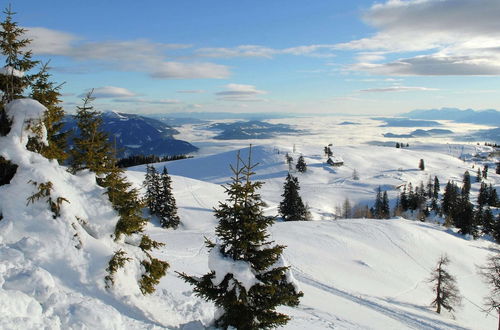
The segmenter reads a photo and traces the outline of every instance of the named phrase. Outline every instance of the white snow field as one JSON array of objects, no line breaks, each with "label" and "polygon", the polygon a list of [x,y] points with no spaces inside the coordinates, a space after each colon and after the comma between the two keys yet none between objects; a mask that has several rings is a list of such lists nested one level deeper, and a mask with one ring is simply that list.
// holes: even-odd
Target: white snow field
[{"label": "white snow field", "polygon": [[[308,165],[308,172],[298,175],[303,200],[309,204],[313,221],[288,223],[277,221],[270,229],[274,241],[287,246],[284,255],[304,295],[298,308],[279,308],[293,317],[284,329],[495,329],[498,316],[483,314],[482,301],[488,291],[477,272],[477,265],[484,264],[493,244],[488,238],[473,240],[435,223],[424,223],[400,218],[385,220],[356,219],[334,220],[336,209],[348,197],[352,203],[373,203],[377,187],[381,186],[393,200],[397,194],[395,187],[407,182],[415,184],[437,174],[443,187],[448,179],[459,181],[467,168],[474,176],[473,161],[465,162],[449,154],[447,145],[423,144],[406,149],[362,145],[334,147],[333,152],[344,159],[345,166],[335,168],[325,165],[322,143],[302,141],[296,153],[292,153],[292,145],[275,143],[253,147],[253,162],[259,162],[254,179],[265,181],[261,194],[267,204],[266,215],[276,215],[288,166],[285,162],[285,152],[290,152],[295,159],[302,153]],[[90,172],[74,176],[59,165],[25,149],[27,134],[24,120],[38,116],[18,109],[11,134],[0,138],[0,155],[20,165],[10,184],[0,186],[0,208],[3,218],[0,222],[0,329],[202,329],[213,321],[215,306],[195,296],[191,287],[177,277],[175,271],[201,276],[208,271],[208,251],[204,244],[204,236],[213,239],[216,222],[212,210],[226,197],[221,185],[230,181],[229,164],[235,161],[236,150],[156,165],[159,170],[165,165],[172,176],[174,193],[182,223],[178,230],[160,228],[154,218],[146,232],[153,238],[167,244],[153,254],[171,263],[155,294],[142,296],[136,283],[141,273],[141,252],[132,240],[115,242],[111,237],[118,217]],[[437,314],[428,306],[434,296],[426,280],[441,254],[447,254],[451,260],[449,271],[456,276],[464,301],[453,318],[449,313]],[[69,201],[61,204],[61,216],[53,218],[45,197],[27,205],[27,199],[37,191],[30,180],[39,183],[52,181],[52,198],[63,197]],[[117,275],[115,288],[106,290],[104,279],[109,259],[120,248],[133,258]],[[127,177],[139,188],[144,178],[145,165],[127,170]],[[492,166],[487,181],[499,189],[500,179]],[[465,153],[476,153],[478,146],[465,145]],[[426,171],[417,170],[420,158],[425,160]],[[27,102],[21,108],[34,107],[42,111],[37,104]],[[352,180],[353,169],[358,171],[360,180]],[[473,182],[472,195],[477,193],[478,183]],[[481,146],[482,153],[491,150]]]}]

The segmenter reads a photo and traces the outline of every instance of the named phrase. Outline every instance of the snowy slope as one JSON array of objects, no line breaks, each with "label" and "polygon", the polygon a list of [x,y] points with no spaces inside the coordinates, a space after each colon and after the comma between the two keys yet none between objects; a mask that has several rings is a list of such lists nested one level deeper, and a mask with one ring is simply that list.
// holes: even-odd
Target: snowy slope
[{"label": "snowy slope", "polygon": [[[473,161],[461,161],[448,145],[424,144],[405,149],[358,145],[333,147],[333,153],[345,160],[345,166],[334,168],[327,165],[323,153],[323,144],[304,139],[293,154],[290,142],[253,147],[253,161],[258,162],[255,179],[265,181],[261,193],[266,204],[265,214],[276,215],[288,166],[285,162],[285,153],[289,152],[296,160],[303,153],[309,170],[299,176],[303,200],[310,205],[312,216],[317,221],[297,223],[278,222],[270,229],[274,240],[287,246],[285,256],[305,295],[297,308],[283,308],[293,318],[285,329],[488,329],[496,326],[496,316],[485,316],[479,307],[487,290],[477,274],[476,265],[483,264],[492,242],[484,239],[469,240],[437,224],[400,219],[382,220],[347,219],[333,221],[335,210],[347,197],[353,202],[372,204],[378,185],[388,191],[391,199],[397,196],[396,187],[406,182],[418,183],[436,175],[444,186],[448,179],[461,180],[464,171],[469,170],[474,176]],[[153,254],[169,262],[170,268],[153,295],[145,297],[138,292],[136,281],[139,274],[138,264],[132,263],[118,276],[119,290],[106,291],[104,284],[105,268],[114,251],[125,246],[111,238],[117,216],[90,173],[73,176],[56,164],[24,149],[18,141],[25,141],[21,124],[7,137],[0,138],[0,154],[20,166],[11,184],[0,187],[0,208],[4,217],[0,222],[0,328],[11,329],[151,329],[156,328],[201,329],[213,320],[214,306],[194,296],[191,287],[176,277],[175,270],[198,276],[208,271],[208,252],[204,244],[204,236],[213,239],[216,222],[212,210],[226,197],[221,185],[230,181],[229,163],[234,163],[236,150],[155,165],[160,170],[166,165],[171,176],[182,225],[176,230],[160,228],[154,218],[146,231],[152,238],[167,244]],[[437,315],[428,306],[434,295],[425,281],[441,253],[447,253],[451,260],[450,270],[457,278],[464,300],[455,320],[449,314]],[[53,197],[65,197],[70,203],[62,203],[61,216],[54,220],[43,199],[26,206],[26,199],[36,191],[30,180],[53,183]],[[140,189],[144,179],[145,166],[138,166],[127,170],[127,177]],[[488,182],[500,189],[500,177],[491,170]],[[426,171],[417,170],[420,158],[425,160]],[[474,154],[476,146],[464,147],[464,152]],[[351,178],[354,168],[359,172],[360,180]],[[478,184],[472,183],[472,195],[477,194]],[[87,220],[80,223],[76,217]]]},{"label": "snowy slope", "polygon": [[[294,319],[284,328],[291,329],[323,329],[328,328],[351,329],[481,329],[494,328],[497,320],[495,315],[485,316],[481,309],[482,300],[488,291],[477,274],[476,265],[483,264],[492,244],[488,239],[469,240],[439,225],[402,219],[382,220],[356,219],[330,221],[334,207],[347,196],[353,200],[373,203],[376,188],[380,185],[396,197],[394,187],[406,182],[426,181],[429,175],[437,175],[443,184],[449,179],[460,180],[466,168],[471,170],[472,163],[463,161],[448,154],[446,146],[423,146],[413,149],[356,146],[334,148],[346,161],[346,167],[335,168],[327,167],[319,145],[307,149],[319,151],[304,154],[309,165],[307,174],[298,174],[301,185],[301,195],[311,206],[313,218],[328,220],[297,223],[277,222],[272,228],[273,238],[279,243],[287,245],[285,255],[304,293],[301,305],[297,308],[284,308]],[[168,246],[158,255],[170,261],[173,270],[200,276],[208,271],[208,255],[202,237],[214,238],[215,219],[210,209],[225,197],[217,184],[228,182],[230,174],[228,164],[234,162],[236,150],[210,156],[157,164],[159,170],[165,165],[173,175],[174,190],[180,207],[180,215],[185,227],[175,231],[149,226],[149,233],[153,238],[166,242]],[[464,296],[463,305],[456,314],[456,321],[448,314],[438,315],[428,306],[434,295],[426,281],[439,256],[445,253],[451,258],[450,271],[457,276],[459,288]],[[275,146],[258,146],[253,148],[253,159],[258,163],[255,178],[266,181],[261,192],[268,206],[266,214],[276,215],[287,167],[285,163],[283,150],[278,154]],[[214,306],[195,297],[188,286],[170,273],[160,284],[181,305],[186,324],[198,321],[208,325]],[[139,183],[143,175],[143,166],[129,169],[128,175]],[[490,174],[489,182],[498,187],[500,180],[498,175]],[[426,170],[420,172],[417,168],[420,157],[426,160]],[[353,167],[359,171],[361,178],[357,181],[351,178]],[[477,184],[473,182],[473,191],[477,191]]]}]

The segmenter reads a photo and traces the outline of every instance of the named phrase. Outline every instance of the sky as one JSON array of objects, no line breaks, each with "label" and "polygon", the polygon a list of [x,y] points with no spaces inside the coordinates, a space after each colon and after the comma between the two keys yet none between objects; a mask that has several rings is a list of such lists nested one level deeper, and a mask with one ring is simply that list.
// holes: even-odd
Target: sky
[{"label": "sky", "polygon": [[119,1],[15,0],[11,2],[17,23],[26,29],[35,58],[50,62],[54,81],[64,83],[62,90],[65,109],[72,113],[88,90],[94,89],[95,108],[142,114],[178,112],[263,112],[390,115],[417,109],[449,107],[481,109],[500,108],[500,0],[405,0],[370,1],[320,0],[252,0],[181,0]]}]

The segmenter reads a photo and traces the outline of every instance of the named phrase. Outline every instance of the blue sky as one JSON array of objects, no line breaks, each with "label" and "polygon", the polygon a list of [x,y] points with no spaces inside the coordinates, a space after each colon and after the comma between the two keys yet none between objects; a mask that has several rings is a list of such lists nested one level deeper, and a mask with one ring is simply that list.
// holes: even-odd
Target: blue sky
[{"label": "blue sky", "polygon": [[330,0],[316,1],[275,0],[271,1],[127,1],[20,1],[12,1],[16,21],[28,30],[36,57],[45,60],[51,59],[54,80],[65,83],[63,90],[66,109],[71,112],[87,89],[94,88],[97,106],[102,110],[113,110],[135,113],[157,113],[203,111],[378,114],[395,114],[418,108],[456,107],[481,109],[498,108],[500,85],[500,0],[421,0],[357,1]]}]

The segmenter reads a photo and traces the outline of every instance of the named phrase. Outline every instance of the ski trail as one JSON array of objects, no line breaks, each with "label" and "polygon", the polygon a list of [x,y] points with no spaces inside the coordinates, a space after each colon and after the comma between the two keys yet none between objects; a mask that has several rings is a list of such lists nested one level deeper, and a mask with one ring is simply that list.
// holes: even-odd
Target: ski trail
[{"label": "ski trail", "polygon": [[386,306],[374,301],[361,296],[355,295],[318,281],[306,274],[296,267],[292,266],[292,270],[296,270],[294,274],[297,279],[304,284],[309,285],[326,292],[353,302],[367,308],[371,309],[377,312],[402,323],[406,327],[414,329],[423,329],[421,328],[438,330],[447,329],[455,329],[466,330],[466,328],[460,327],[455,324],[451,324],[444,321],[434,319],[406,311],[398,310],[394,305]]}]

